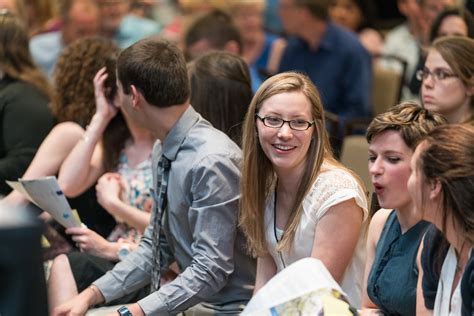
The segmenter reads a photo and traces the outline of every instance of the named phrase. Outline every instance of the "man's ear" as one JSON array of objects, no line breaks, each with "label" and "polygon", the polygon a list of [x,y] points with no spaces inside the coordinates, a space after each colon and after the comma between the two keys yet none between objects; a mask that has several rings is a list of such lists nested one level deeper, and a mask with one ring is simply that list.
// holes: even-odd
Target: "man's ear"
[{"label": "man's ear", "polygon": [[132,106],[135,110],[135,108],[140,108],[141,106],[142,95],[134,85],[131,85],[130,88],[132,96]]}]

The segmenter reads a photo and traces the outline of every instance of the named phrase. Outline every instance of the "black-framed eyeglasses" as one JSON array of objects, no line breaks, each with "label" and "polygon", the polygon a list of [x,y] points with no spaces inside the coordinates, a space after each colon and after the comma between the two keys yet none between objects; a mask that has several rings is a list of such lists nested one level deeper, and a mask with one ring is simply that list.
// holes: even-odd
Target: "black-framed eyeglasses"
[{"label": "black-framed eyeglasses", "polygon": [[281,118],[272,116],[261,117],[257,114],[254,116],[259,119],[265,126],[272,128],[280,128],[286,123],[288,123],[289,127],[293,130],[300,131],[304,131],[308,129],[313,125],[315,124],[315,120],[310,122],[305,120],[300,119],[290,120],[285,120]]},{"label": "black-framed eyeglasses", "polygon": [[416,78],[420,81],[425,80],[430,76],[436,81],[442,81],[448,78],[454,77],[458,77],[457,75],[449,72],[443,69],[438,68],[431,71],[429,69],[425,68],[416,72]]}]

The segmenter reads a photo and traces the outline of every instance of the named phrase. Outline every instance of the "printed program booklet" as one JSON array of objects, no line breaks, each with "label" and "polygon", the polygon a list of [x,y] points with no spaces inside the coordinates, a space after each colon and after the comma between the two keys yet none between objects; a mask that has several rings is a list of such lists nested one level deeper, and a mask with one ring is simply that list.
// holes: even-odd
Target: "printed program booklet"
[{"label": "printed program booklet", "polygon": [[31,202],[44,211],[48,212],[54,219],[66,228],[73,227],[77,227],[82,226],[78,217],[72,210],[59,185],[55,176],[46,177],[30,180],[20,179],[17,181],[6,181],[7,184],[15,190],[21,193]]}]

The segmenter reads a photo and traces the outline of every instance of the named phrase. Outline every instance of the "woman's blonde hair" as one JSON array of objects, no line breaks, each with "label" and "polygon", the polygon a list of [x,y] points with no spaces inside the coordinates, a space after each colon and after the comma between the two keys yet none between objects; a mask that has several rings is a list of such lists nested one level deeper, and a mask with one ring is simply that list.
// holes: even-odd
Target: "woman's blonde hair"
[{"label": "woman's blonde hair", "polygon": [[259,143],[256,124],[256,115],[264,102],[273,96],[278,94],[292,92],[302,92],[311,104],[312,119],[315,123],[313,134],[307,155],[305,168],[296,194],[294,203],[281,240],[278,245],[279,250],[289,247],[294,238],[302,213],[302,201],[319,175],[323,161],[328,162],[333,165],[341,166],[333,156],[325,126],[324,110],[319,93],[308,77],[302,74],[291,72],[286,72],[274,76],[265,81],[260,87],[252,100],[244,122],[243,130],[242,145],[244,157],[240,187],[241,192],[239,224],[248,239],[248,246],[251,253],[258,256],[267,253],[266,246],[264,219],[265,203],[276,183],[277,178],[271,163],[263,151]]}]

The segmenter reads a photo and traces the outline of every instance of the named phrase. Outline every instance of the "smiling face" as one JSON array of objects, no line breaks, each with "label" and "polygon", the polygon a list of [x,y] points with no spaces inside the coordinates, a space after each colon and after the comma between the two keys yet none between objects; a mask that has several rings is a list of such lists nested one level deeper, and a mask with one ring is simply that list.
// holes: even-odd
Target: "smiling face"
[{"label": "smiling face", "polygon": [[[442,80],[435,80],[431,74],[422,81],[421,93],[424,107],[429,110],[444,115],[450,123],[458,123],[470,115],[470,111],[471,94],[461,80],[455,76],[448,77]],[[426,60],[425,67],[430,73],[437,71],[442,71],[450,75],[455,73],[437,50],[431,49]]]},{"label": "smiling face", "polygon": [[[258,137],[261,148],[277,173],[280,178],[285,175],[300,176],[304,169],[308,151],[314,132],[314,125],[304,131],[299,131],[291,129],[288,123],[284,123],[282,127],[278,128],[272,128],[264,125],[262,121],[256,118]],[[313,121],[312,110],[312,105],[306,96],[301,91],[295,92],[288,92],[277,94],[265,100],[262,104],[257,114],[262,118],[269,117],[280,118],[286,120],[298,120]]]},{"label": "smiling face", "polygon": [[398,131],[391,130],[387,130],[375,136],[372,140],[369,146],[369,159],[368,166],[371,179],[381,207],[390,209],[395,208],[399,210],[408,208],[412,206],[412,202],[407,187],[407,181],[410,175],[410,163],[413,152],[406,144]]}]

